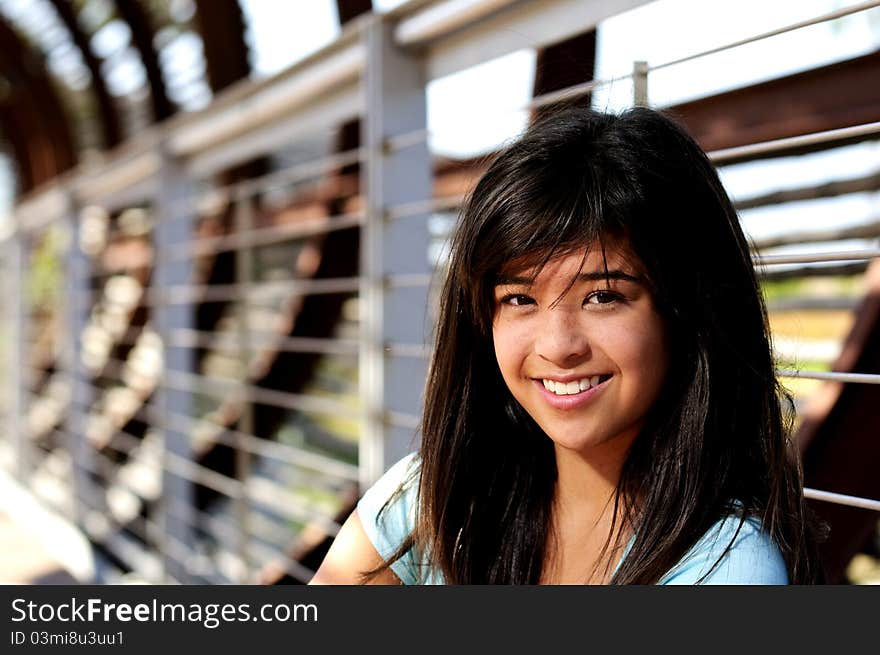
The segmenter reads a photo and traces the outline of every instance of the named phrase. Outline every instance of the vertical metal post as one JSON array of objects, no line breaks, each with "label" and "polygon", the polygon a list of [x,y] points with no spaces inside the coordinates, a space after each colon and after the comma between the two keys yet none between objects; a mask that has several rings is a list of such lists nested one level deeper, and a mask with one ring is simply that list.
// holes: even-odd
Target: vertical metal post
[{"label": "vertical metal post", "polygon": [[648,77],[649,67],[648,62],[639,60],[633,63],[633,98],[634,106],[649,107],[648,90]]},{"label": "vertical metal post", "polygon": [[90,307],[89,301],[91,266],[90,260],[82,248],[80,215],[73,197],[68,197],[65,221],[67,230],[65,323],[66,327],[62,360],[64,372],[70,386],[70,404],[65,423],[68,451],[71,458],[71,486],[72,518],[77,526],[83,526],[84,512],[82,500],[90,483],[88,471],[95,468],[93,462],[94,454],[87,440],[87,412],[93,400],[93,389],[82,356],[83,349],[82,338],[88,322]]},{"label": "vertical metal post", "polygon": [[[170,286],[191,284],[194,263],[188,259],[168,259],[167,253],[173,250],[172,246],[191,241],[193,232],[193,184],[186,170],[163,146],[155,215],[154,244],[155,259],[154,290],[161,299],[155,306],[157,329],[163,344],[163,374],[170,371],[192,373],[194,367],[193,352],[188,346],[176,346],[169,336],[176,330],[193,328],[193,307],[187,303],[171,303],[165,292]],[[160,427],[163,443],[162,467],[163,471],[159,522],[163,529],[160,536],[165,543],[159,544],[166,577],[184,584],[195,580],[188,566],[170,553],[194,548],[194,488],[191,481],[168,469],[168,455],[189,461],[192,457],[189,435],[179,427],[181,423],[170,420],[172,415],[192,416],[192,395],[190,391],[162,384],[161,377],[157,392],[157,405],[161,419]],[[169,540],[176,543],[169,549]]]},{"label": "vertical metal post", "polygon": [[[234,501],[239,541],[237,550],[243,566],[241,584],[250,582],[251,567],[250,546],[251,535],[250,504],[248,496],[248,484],[252,462],[250,452],[242,437],[239,437],[235,454],[235,475],[240,484],[238,497]],[[251,323],[252,309],[248,292],[242,292],[238,300],[238,318],[237,327],[240,365],[244,383],[248,383],[248,373],[252,356]],[[236,250],[236,282],[241,288],[254,282],[254,259],[253,246],[246,242]],[[235,216],[236,234],[241,235],[250,232],[253,228],[253,199],[244,193],[237,193],[235,197]],[[237,431],[251,436],[254,430],[253,415],[253,403],[248,393],[244,398],[244,404]]]},{"label": "vertical metal post", "polygon": [[365,413],[365,422],[360,444],[361,485],[370,484],[395,461],[412,449],[415,441],[412,428],[390,425],[386,419],[390,411],[419,416],[427,364],[422,358],[394,356],[385,348],[388,343],[424,343],[428,290],[426,286],[399,287],[387,284],[388,277],[396,275],[426,275],[430,273],[427,252],[429,235],[426,214],[391,221],[387,216],[389,208],[400,204],[429,200],[432,196],[432,172],[427,143],[423,142],[392,151],[387,146],[388,138],[426,129],[426,101],[423,62],[415,55],[401,51],[394,44],[389,23],[377,14],[365,28],[367,64],[364,80],[366,98],[362,134],[367,163],[362,173],[362,189],[366,191],[367,210],[361,245],[361,316],[360,387]]},{"label": "vertical metal post", "polygon": [[14,474],[21,483],[25,485],[31,462],[31,456],[28,439],[26,414],[27,402],[27,384],[29,377],[25,354],[28,350],[27,337],[27,321],[28,305],[25,295],[26,278],[24,271],[27,262],[26,251],[27,237],[19,229],[10,237],[8,244],[11,296],[11,324],[9,368],[11,398],[10,399],[11,429],[13,436],[13,447],[16,464]]},{"label": "vertical metal post", "polygon": [[14,287],[14,274],[11,268],[13,264],[15,244],[10,234],[5,237],[0,237],[0,279],[3,285],[0,301],[0,334],[3,340],[0,344],[0,385],[3,394],[0,409],[2,415],[2,432],[0,432],[0,447],[9,453],[9,469],[3,466],[4,462],[0,461],[0,467],[14,475],[17,464],[16,451],[16,432],[17,424],[14,417],[17,371],[13,367],[13,357],[18,344],[14,340],[16,336],[14,299],[16,298],[16,291]]}]

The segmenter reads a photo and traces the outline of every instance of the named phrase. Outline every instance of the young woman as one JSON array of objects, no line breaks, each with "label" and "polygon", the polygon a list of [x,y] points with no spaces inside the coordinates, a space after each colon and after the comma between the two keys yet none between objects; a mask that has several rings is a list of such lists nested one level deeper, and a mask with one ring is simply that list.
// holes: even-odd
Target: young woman
[{"label": "young woman", "polygon": [[571,108],[542,120],[498,156],[473,191],[458,225],[441,302],[436,347],[427,384],[420,450],[392,467],[365,495],[340,532],[312,583],[588,584],[802,584],[820,581],[813,528],[803,498],[799,465],[787,436],[790,402],[776,380],[763,301],[737,215],[708,158],[680,126],[658,112],[637,107],[618,116]]}]

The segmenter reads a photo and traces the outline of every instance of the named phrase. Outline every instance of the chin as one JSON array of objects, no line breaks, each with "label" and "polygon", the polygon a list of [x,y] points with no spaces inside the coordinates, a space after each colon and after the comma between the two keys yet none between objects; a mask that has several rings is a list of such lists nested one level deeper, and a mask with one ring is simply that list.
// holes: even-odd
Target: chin
[{"label": "chin", "polygon": [[544,430],[545,432],[557,448],[579,453],[586,456],[592,452],[603,451],[607,449],[618,450],[628,450],[638,431],[611,434],[607,432],[592,432],[564,430]]}]

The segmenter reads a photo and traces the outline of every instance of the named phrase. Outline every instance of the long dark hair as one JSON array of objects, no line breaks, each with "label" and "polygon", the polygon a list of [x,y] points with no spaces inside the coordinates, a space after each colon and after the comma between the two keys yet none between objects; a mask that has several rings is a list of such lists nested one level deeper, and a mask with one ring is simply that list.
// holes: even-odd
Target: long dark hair
[{"label": "long dark hair", "polygon": [[678,123],[656,111],[638,107],[615,116],[577,107],[544,117],[495,159],[468,199],[453,239],[448,274],[442,291],[435,351],[427,383],[420,452],[419,508],[416,526],[395,557],[413,548],[451,584],[536,584],[545,560],[556,474],[553,443],[511,396],[498,369],[492,344],[493,290],[500,270],[511,261],[541,266],[551,258],[609,239],[625,239],[642,262],[656,307],[668,326],[671,370],[663,392],[626,457],[614,500],[615,522],[635,528],[635,539],[610,581],[614,584],[654,584],[678,562],[715,521],[735,509],[741,520],[756,516],[783,553],[791,583],[814,583],[821,577],[811,516],[804,502],[799,462],[788,438],[793,404],[776,379],[765,307],[738,217],[708,157]]}]

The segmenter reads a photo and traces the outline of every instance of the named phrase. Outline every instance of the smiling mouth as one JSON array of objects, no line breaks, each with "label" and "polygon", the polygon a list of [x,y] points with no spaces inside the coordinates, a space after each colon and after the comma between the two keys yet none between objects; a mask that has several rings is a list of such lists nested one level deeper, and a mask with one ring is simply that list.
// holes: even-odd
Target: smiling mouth
[{"label": "smiling mouth", "polygon": [[609,374],[602,374],[571,381],[569,382],[555,381],[551,379],[540,379],[545,389],[558,396],[574,395],[596,387],[613,377]]}]

